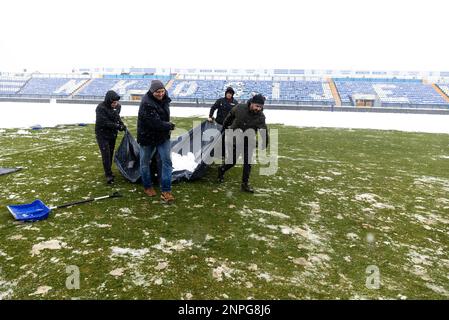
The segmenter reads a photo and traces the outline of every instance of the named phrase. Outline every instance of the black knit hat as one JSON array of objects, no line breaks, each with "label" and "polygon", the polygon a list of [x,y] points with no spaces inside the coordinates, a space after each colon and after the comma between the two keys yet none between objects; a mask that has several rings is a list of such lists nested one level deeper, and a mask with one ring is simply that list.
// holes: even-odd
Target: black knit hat
[{"label": "black knit hat", "polygon": [[163,83],[159,80],[152,80],[151,85],[149,90],[152,94],[153,93],[160,89],[165,89],[165,87]]},{"label": "black knit hat", "polygon": [[227,87],[225,92],[225,96],[228,92],[231,93],[233,96],[235,93],[235,92],[233,88],[231,87]]},{"label": "black knit hat", "polygon": [[250,103],[261,104],[259,105],[264,105],[265,101],[266,98],[261,94],[257,94],[255,95],[250,99]]}]

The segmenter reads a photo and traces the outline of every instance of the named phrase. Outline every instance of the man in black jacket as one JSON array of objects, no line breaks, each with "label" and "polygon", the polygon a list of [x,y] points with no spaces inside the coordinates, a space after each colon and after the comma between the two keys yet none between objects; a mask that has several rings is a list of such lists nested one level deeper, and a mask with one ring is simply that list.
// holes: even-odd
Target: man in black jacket
[{"label": "man in black jacket", "polygon": [[264,148],[268,145],[268,135],[267,128],[263,111],[263,106],[266,99],[260,93],[248,100],[246,104],[240,104],[231,110],[223,123],[224,129],[241,130],[239,139],[239,134],[233,136],[233,141],[227,142],[226,159],[225,163],[218,168],[218,182],[224,182],[224,173],[235,165],[239,156],[243,153],[243,171],[241,189],[243,191],[253,193],[254,189],[249,184],[249,178],[251,170],[252,155],[256,145],[256,134],[259,129],[263,129],[266,131],[262,135]]},{"label": "man in black jacket", "polygon": [[[217,111],[217,116],[215,120],[218,124],[223,125],[223,122],[232,108],[236,106],[239,102],[233,98],[235,93],[233,87],[227,87],[225,93],[225,97],[216,100],[216,101],[210,110],[208,121],[211,122],[213,121],[213,115],[216,109]],[[224,161],[225,149],[225,135],[222,135],[222,158]]]},{"label": "man in black jacket", "polygon": [[121,105],[117,102],[120,100],[120,96],[114,91],[110,90],[106,94],[103,102],[98,105],[96,109],[96,118],[95,129],[96,139],[99,146],[102,158],[103,167],[107,183],[110,184],[114,182],[114,176],[111,169],[115,145],[118,131],[124,131],[126,128],[120,117]]},{"label": "man in black jacket", "polygon": [[171,100],[168,96],[163,83],[158,80],[153,80],[149,90],[142,98],[139,109],[137,128],[137,140],[140,145],[140,168],[144,192],[151,197],[155,196],[156,192],[152,186],[150,165],[153,154],[157,151],[160,157],[162,170],[160,179],[161,183],[161,200],[167,203],[175,201],[171,191],[172,167],[170,141],[170,132],[176,128],[174,124],[170,122],[170,115],[169,104]]},{"label": "man in black jacket", "polygon": [[217,116],[215,120],[218,124],[223,125],[223,122],[226,117],[232,108],[238,104],[238,101],[233,98],[233,97],[235,93],[232,87],[228,87],[225,92],[225,97],[223,97],[217,100],[211,108],[210,111],[208,121],[212,122],[213,120],[213,116],[214,112],[218,109],[217,114]]}]

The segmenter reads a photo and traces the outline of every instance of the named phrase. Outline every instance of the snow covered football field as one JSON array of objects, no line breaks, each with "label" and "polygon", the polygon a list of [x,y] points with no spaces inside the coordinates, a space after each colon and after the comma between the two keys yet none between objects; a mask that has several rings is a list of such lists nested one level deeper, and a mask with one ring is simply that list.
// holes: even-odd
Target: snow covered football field
[{"label": "snow covered football field", "polygon": [[[360,112],[335,112],[280,110],[264,110],[268,122],[303,127],[355,128],[364,129],[394,130],[414,132],[441,133],[449,133],[449,115],[407,114],[403,114]],[[44,127],[51,127],[61,124],[95,123],[95,105],[76,104],[34,103],[0,102],[0,128],[24,128],[36,125]],[[171,107],[171,117],[187,117],[198,116],[204,118],[208,116],[209,108]],[[123,105],[121,116],[137,116],[138,106]]]}]

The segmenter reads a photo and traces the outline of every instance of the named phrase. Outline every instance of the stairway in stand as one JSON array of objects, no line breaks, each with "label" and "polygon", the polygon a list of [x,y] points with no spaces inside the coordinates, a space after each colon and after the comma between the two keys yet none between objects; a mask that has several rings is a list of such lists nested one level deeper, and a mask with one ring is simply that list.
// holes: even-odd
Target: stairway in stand
[{"label": "stairway in stand", "polygon": [[70,96],[72,98],[88,85],[90,83],[94,80],[91,78],[92,79],[87,79],[87,81],[83,83],[75,90],[74,90]]},{"label": "stairway in stand", "polygon": [[432,84],[432,86],[445,100],[445,101],[449,102],[449,96],[440,89],[436,84]]},{"label": "stairway in stand", "polygon": [[327,79],[327,80],[329,84],[333,97],[336,103],[336,106],[341,106],[341,99],[337,89],[334,80],[330,78]]}]

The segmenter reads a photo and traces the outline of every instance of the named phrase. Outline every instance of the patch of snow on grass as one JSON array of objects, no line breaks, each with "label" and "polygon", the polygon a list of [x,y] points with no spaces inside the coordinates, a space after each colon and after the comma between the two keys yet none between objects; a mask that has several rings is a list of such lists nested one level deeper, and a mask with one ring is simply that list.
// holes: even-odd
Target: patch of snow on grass
[{"label": "patch of snow on grass", "polygon": [[270,211],[261,209],[254,209],[254,211],[269,215],[283,219],[288,219],[291,218],[287,215],[279,212],[274,211]]},{"label": "patch of snow on grass", "polygon": [[112,247],[111,249],[112,251],[112,255],[115,256],[126,256],[141,257],[149,253],[149,249],[148,248],[140,249],[122,248],[118,247]]},{"label": "patch of snow on grass", "polygon": [[38,244],[33,245],[31,252],[32,256],[39,255],[40,253],[40,251],[48,249],[49,250],[58,250],[66,246],[66,243],[62,242],[58,240],[47,240],[49,241],[45,241]]},{"label": "patch of snow on grass", "polygon": [[234,271],[233,269],[226,266],[226,264],[224,264],[222,265],[217,267],[212,270],[212,275],[215,280],[219,281],[219,282],[223,280],[223,276],[229,278],[230,278],[232,274]]},{"label": "patch of snow on grass", "polygon": [[375,199],[380,197],[376,195],[371,193],[365,193],[363,194],[359,194],[355,196],[355,198],[357,201],[366,202],[370,204],[374,207],[380,209],[389,209],[394,210],[395,208],[394,206],[387,204],[379,202]]},{"label": "patch of snow on grass", "polygon": [[188,240],[182,239],[175,242],[168,241],[164,238],[160,238],[160,243],[152,246],[154,248],[170,254],[174,251],[182,251],[188,249],[190,249],[193,245],[193,244],[192,240]]},{"label": "patch of snow on grass", "polygon": [[39,286],[35,292],[30,294],[30,296],[35,295],[45,295],[53,288],[49,286],[40,286],[40,288]]},{"label": "patch of snow on grass", "polygon": [[109,274],[116,277],[124,275],[123,274],[125,269],[123,268],[119,268],[112,270]]}]

